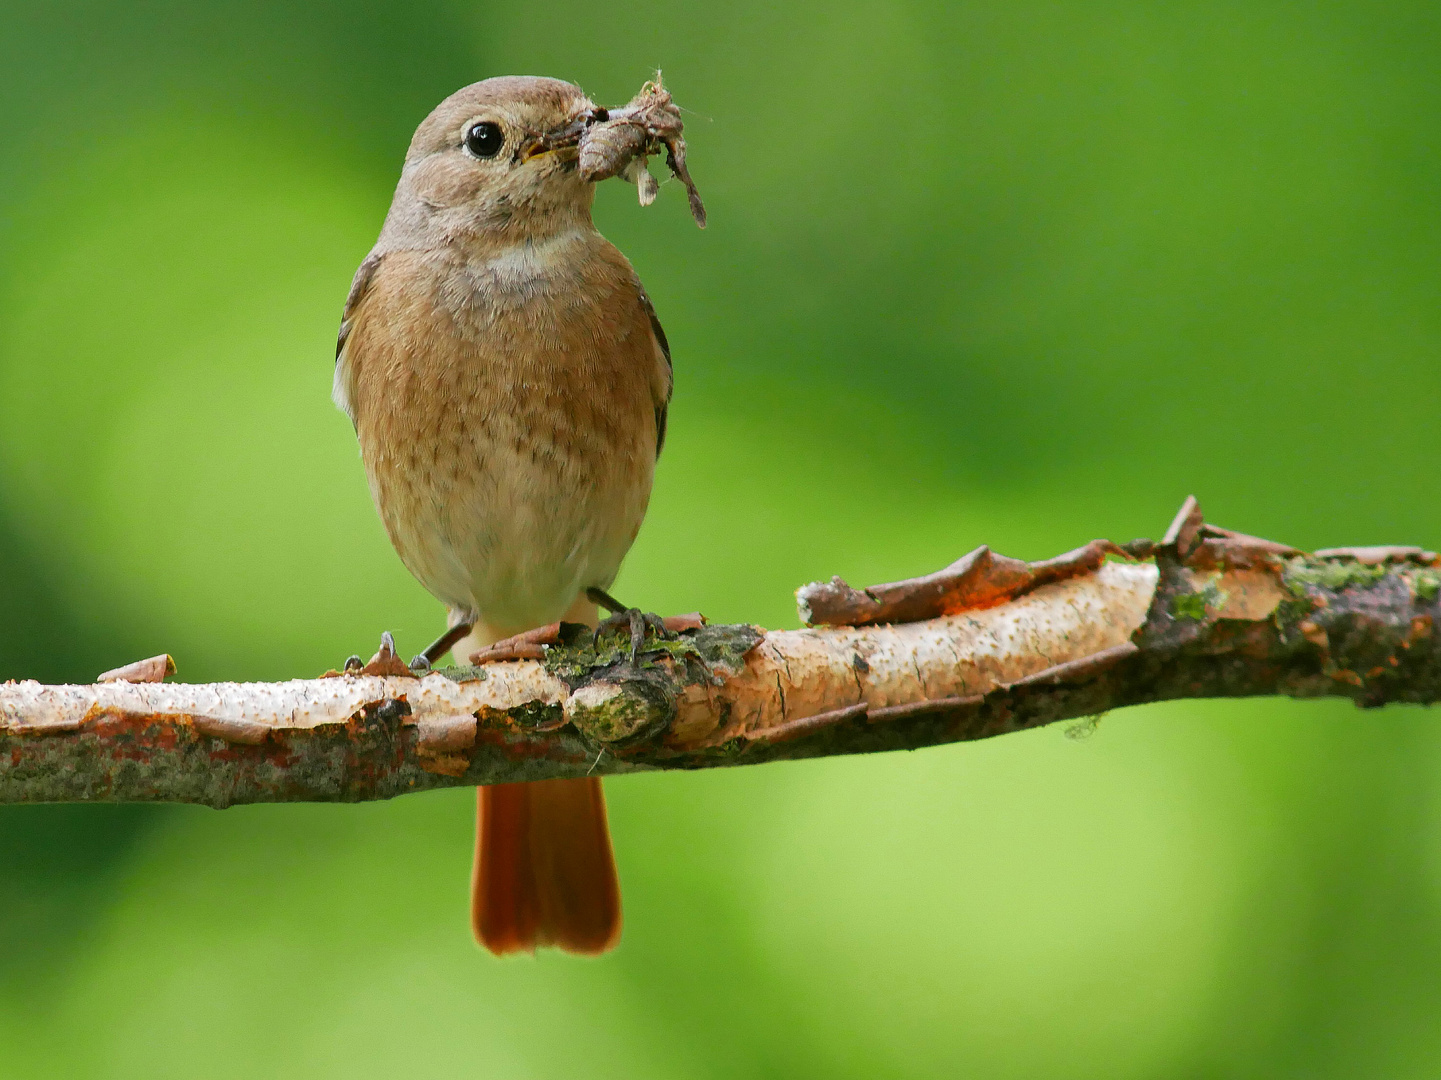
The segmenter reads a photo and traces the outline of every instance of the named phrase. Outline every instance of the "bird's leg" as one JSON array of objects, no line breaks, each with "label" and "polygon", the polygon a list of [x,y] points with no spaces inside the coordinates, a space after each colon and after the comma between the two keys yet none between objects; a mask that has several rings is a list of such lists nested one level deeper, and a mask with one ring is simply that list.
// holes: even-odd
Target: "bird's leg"
[{"label": "bird's leg", "polygon": [[597,587],[591,587],[586,589],[586,595],[589,600],[612,613],[599,622],[593,634],[593,642],[597,642],[603,633],[610,630],[628,627],[630,634],[629,663],[635,665],[643,648],[647,626],[653,630],[660,640],[672,640],[676,635],[667,629],[662,618],[658,615],[625,606],[605,591]]},{"label": "bird's leg", "polygon": [[475,623],[471,620],[457,623],[449,628],[411,661],[410,666],[413,670],[428,670],[449,650],[472,630]]}]

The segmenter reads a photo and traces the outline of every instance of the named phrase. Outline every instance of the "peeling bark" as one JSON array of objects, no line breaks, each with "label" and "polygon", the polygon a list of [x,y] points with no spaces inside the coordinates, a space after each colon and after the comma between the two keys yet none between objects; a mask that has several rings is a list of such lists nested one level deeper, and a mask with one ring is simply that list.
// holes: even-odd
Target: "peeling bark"
[{"label": "peeling bark", "polygon": [[1190,499],[1161,543],[1099,541],[1054,560],[1030,564],[979,550],[936,575],[857,591],[838,579],[799,591],[803,615],[824,625],[789,631],[676,622],[687,629],[665,640],[650,638],[639,667],[627,664],[628,635],[617,631],[594,643],[588,630],[563,624],[548,629],[521,656],[414,676],[401,664],[319,679],[272,684],[205,684],[112,681],[84,687],[12,682],[0,687],[0,801],[183,801],[218,806],[261,801],[357,801],[440,787],[667,768],[696,768],[919,747],[982,738],[1161,699],[1266,695],[1349,697],[1365,708],[1396,702],[1431,703],[1441,696],[1441,639],[1434,633],[1441,596],[1441,558],[1409,546],[1335,549],[1312,553],[1207,525]]}]

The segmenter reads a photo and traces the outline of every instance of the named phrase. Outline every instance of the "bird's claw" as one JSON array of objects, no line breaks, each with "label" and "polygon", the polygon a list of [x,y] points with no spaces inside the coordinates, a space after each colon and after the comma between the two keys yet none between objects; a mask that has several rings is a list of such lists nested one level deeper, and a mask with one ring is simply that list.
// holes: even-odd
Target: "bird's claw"
[{"label": "bird's claw", "polygon": [[387,631],[382,634],[379,649],[369,662],[363,662],[360,656],[354,654],[346,660],[343,670],[345,675],[402,677],[414,675],[410,666],[400,660],[396,652],[393,636]]},{"label": "bird's claw", "polygon": [[[599,640],[607,631],[625,628],[629,630],[630,642],[628,661],[632,667],[638,666],[639,658],[644,652],[675,652],[675,648],[646,650],[644,646],[647,628],[653,632],[657,641],[674,642],[679,640],[683,632],[697,630],[707,624],[704,616],[697,612],[666,618],[623,605],[603,589],[590,586],[585,594],[589,600],[612,613],[597,624],[592,637],[592,647],[599,653]],[[691,643],[680,651],[696,656],[709,673],[709,667]]]},{"label": "bird's claw", "polygon": [[647,629],[653,631],[657,639],[664,641],[676,639],[677,635],[666,628],[664,621],[658,614],[643,612],[637,608],[628,608],[616,612],[600,622],[593,632],[592,646],[598,649],[600,639],[606,633],[614,630],[629,629],[629,646],[627,658],[631,666],[636,666],[642,653],[646,651],[644,647]]}]

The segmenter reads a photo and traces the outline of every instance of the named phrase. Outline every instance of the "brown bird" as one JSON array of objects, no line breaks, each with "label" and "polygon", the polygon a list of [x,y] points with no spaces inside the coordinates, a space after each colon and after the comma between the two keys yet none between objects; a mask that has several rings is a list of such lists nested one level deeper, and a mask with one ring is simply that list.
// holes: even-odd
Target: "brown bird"
[{"label": "brown bird", "polygon": [[[447,98],[418,126],[380,237],[354,278],[340,328],[333,397],[355,425],[374,503],[403,564],[448,608],[451,631],[422,655],[433,662],[451,645],[462,659],[489,643],[560,619],[596,625],[597,612],[587,590],[608,590],[642,523],[665,430],[672,380],[667,340],[631,263],[597,231],[590,217],[594,188],[576,169],[578,134],[605,115],[574,85],[548,78],[503,77],[472,84]],[[598,777],[480,787],[471,921],[478,941],[497,954],[551,945],[582,953],[601,953],[616,944],[620,931],[619,890]]]}]

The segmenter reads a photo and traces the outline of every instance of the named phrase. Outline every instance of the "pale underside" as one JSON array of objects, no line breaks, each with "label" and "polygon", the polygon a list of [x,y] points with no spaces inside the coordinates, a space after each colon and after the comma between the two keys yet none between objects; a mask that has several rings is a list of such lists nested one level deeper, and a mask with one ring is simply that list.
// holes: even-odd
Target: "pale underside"
[{"label": "pale underside", "polygon": [[669,363],[656,338],[634,271],[622,255],[592,229],[577,229],[540,243],[521,243],[477,259],[452,251],[388,253],[379,261],[356,309],[336,371],[336,397],[355,422],[375,504],[398,554],[417,579],[452,610],[452,619],[479,619],[497,634],[517,632],[562,618],[587,587],[609,587],[636,535],[648,504],[657,448],[658,413],[670,395]]}]

